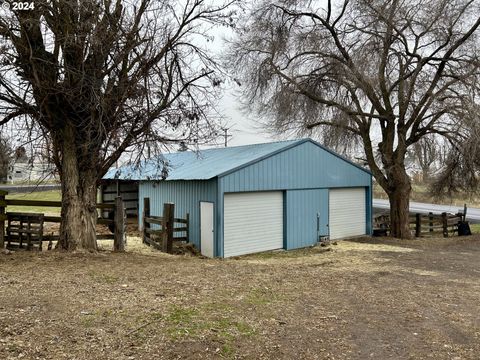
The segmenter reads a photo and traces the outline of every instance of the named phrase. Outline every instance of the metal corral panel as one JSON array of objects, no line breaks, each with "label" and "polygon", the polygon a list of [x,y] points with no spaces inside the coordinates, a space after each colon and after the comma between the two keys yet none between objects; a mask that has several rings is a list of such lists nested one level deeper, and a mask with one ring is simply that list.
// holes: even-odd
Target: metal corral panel
[{"label": "metal corral panel", "polygon": [[329,217],[330,239],[338,239],[366,234],[367,230],[366,217],[365,188],[351,188],[347,189],[332,189],[329,193]]},{"label": "metal corral panel", "polygon": [[318,241],[320,236],[328,236],[328,189],[312,189],[308,190],[288,190],[286,193],[286,249],[300,248],[315,245]]},{"label": "metal corral panel", "polygon": [[[143,181],[139,183],[139,195],[140,203],[139,205],[140,219],[143,212],[143,198],[148,197],[150,198],[151,215],[161,216],[163,211],[163,204],[167,202],[171,202],[175,204],[175,217],[180,218],[185,218],[186,214],[190,213],[190,224],[189,228],[190,234],[190,242],[194,243],[196,247],[200,249],[200,201],[213,202],[216,210],[216,179],[205,181],[163,181],[158,182],[150,181]],[[176,236],[185,236],[181,233],[176,233]],[[218,235],[214,234],[215,238]]]},{"label": "metal corral panel", "polygon": [[225,194],[224,203],[225,204],[224,215],[225,230],[224,237],[224,257],[229,257],[283,248],[283,192],[258,192],[256,193],[247,193]]},{"label": "metal corral panel", "polygon": [[220,178],[224,192],[278,190],[320,188],[370,186],[371,177],[370,173],[335,155],[312,142],[307,141],[278,153],[260,161],[235,171]]}]

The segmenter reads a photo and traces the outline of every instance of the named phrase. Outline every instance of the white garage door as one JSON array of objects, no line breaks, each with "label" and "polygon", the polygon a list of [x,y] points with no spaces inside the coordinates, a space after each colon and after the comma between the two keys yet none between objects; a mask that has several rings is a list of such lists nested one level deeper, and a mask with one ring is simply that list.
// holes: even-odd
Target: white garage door
[{"label": "white garage door", "polygon": [[253,192],[251,193],[241,193],[225,194],[224,199],[224,257],[228,257],[283,248],[283,196],[282,192]]},{"label": "white garage door", "polygon": [[329,192],[329,221],[330,239],[337,239],[366,234],[366,207],[365,188],[343,188],[341,189],[331,189]]}]

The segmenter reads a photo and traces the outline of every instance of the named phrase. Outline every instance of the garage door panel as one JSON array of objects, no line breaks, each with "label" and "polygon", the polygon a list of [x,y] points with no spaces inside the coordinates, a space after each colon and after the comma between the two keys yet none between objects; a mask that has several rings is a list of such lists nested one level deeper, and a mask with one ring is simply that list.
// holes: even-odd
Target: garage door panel
[{"label": "garage door panel", "polygon": [[224,201],[224,256],[227,257],[283,248],[283,196],[282,192],[256,192],[254,193],[245,193],[225,194]]},{"label": "garage door panel", "polygon": [[331,189],[329,193],[329,216],[330,238],[335,239],[344,238],[354,236],[362,235],[366,234],[366,205],[365,188],[344,188],[342,189]]}]

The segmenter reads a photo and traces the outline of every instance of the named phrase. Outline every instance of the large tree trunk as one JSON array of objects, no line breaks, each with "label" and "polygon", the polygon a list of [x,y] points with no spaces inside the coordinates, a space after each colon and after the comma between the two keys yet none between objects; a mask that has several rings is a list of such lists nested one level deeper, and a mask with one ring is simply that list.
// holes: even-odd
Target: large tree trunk
[{"label": "large tree trunk", "polygon": [[61,213],[62,221],[60,227],[60,239],[57,248],[69,251],[82,250],[93,251],[97,251],[96,234],[97,213],[96,208],[96,172],[93,166],[89,168],[86,163],[90,159],[81,159],[83,163],[81,165],[78,156],[82,151],[76,148],[73,131],[69,134],[68,129],[65,133],[65,137],[62,142],[61,178],[62,198],[62,206]]},{"label": "large tree trunk", "polygon": [[411,191],[411,182],[407,174],[404,169],[397,168],[390,176],[389,181],[390,187],[386,189],[390,204],[391,237],[406,239],[410,239],[412,236],[409,226],[409,202]]}]

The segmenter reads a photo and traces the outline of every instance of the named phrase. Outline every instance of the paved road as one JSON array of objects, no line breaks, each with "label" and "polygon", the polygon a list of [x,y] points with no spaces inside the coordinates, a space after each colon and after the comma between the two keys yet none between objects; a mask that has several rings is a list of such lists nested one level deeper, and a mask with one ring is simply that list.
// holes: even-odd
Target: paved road
[{"label": "paved road", "polygon": [[0,190],[8,191],[10,193],[24,193],[40,191],[56,190],[61,188],[62,187],[58,184],[46,184],[42,185],[0,185]]},{"label": "paved road", "polygon": [[[442,205],[425,203],[415,202],[410,202],[410,212],[414,213],[418,213],[427,214],[431,212],[435,214],[440,214],[443,212],[456,213],[461,209],[463,212],[463,207],[461,207],[450,205]],[[480,208],[467,208],[467,220],[473,222],[480,222]],[[389,209],[389,205],[388,200],[380,199],[373,199],[373,208],[376,210],[385,210]]]}]

